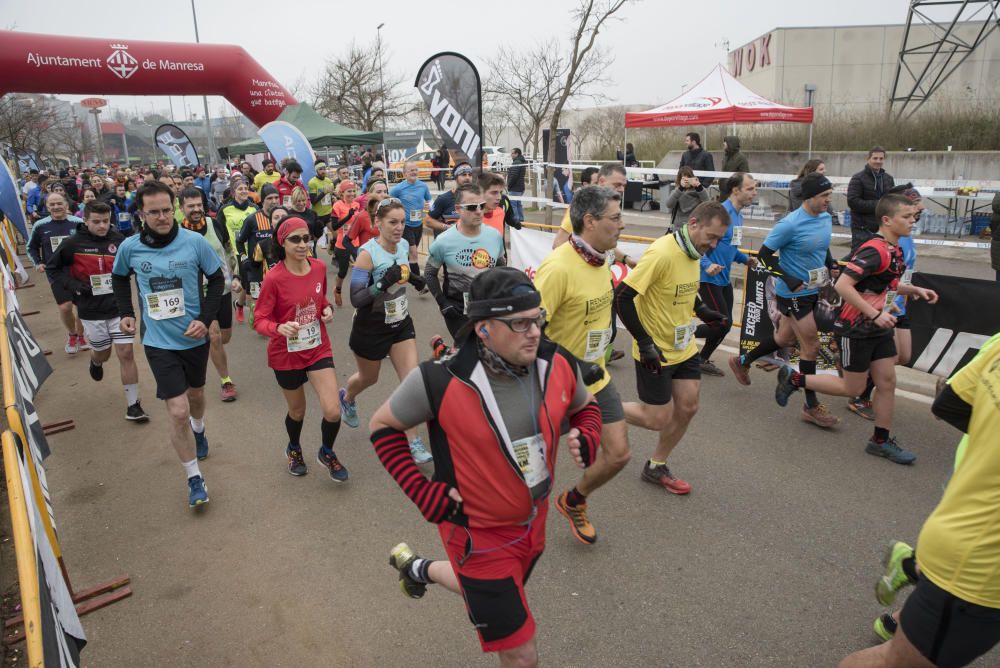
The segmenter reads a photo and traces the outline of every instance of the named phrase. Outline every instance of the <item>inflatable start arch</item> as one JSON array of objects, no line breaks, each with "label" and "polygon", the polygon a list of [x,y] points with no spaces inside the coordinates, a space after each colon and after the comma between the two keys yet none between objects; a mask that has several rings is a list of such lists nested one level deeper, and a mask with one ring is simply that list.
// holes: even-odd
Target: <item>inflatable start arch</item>
[{"label": "inflatable start arch", "polygon": [[250,56],[241,46],[84,38],[6,31],[0,32],[0,95],[10,92],[115,95],[221,95],[259,127],[274,120],[287,105],[297,104],[295,98]]}]

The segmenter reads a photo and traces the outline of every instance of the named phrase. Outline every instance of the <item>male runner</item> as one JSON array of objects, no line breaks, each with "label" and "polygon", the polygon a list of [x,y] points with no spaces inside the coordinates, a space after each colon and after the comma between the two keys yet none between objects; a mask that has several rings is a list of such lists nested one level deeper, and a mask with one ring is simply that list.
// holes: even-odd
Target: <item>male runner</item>
[{"label": "male runner", "polygon": [[[833,185],[825,175],[815,172],[804,177],[801,188],[802,205],[779,221],[767,236],[758,253],[760,263],[778,279],[775,286],[779,311],[782,315],[776,333],[750,353],[731,357],[728,364],[740,384],[749,385],[749,368],[753,361],[799,341],[799,369],[803,375],[816,375],[816,361],[819,350],[819,336],[814,314],[819,300],[819,291],[836,272],[837,266],[829,251],[833,220],[827,210],[833,193]],[[823,428],[832,428],[841,422],[818,399],[814,392],[807,392],[805,404],[800,413],[801,419]]]},{"label": "male runner", "polygon": [[241,286],[239,279],[237,264],[228,230],[223,221],[206,217],[199,191],[193,188],[182,190],[182,209],[185,215],[182,227],[197,233],[204,237],[220,260],[225,279],[223,293],[218,311],[211,319],[209,328],[210,350],[210,358],[220,377],[221,391],[221,401],[232,402],[239,396],[236,387],[230,376],[225,346],[232,338],[233,308],[231,290],[239,290]]},{"label": "male runner", "polygon": [[881,221],[879,234],[859,246],[842,270],[835,286],[844,302],[836,324],[844,376],[808,375],[784,367],[779,371],[775,399],[783,407],[796,389],[807,389],[830,395],[853,397],[863,391],[869,372],[877,388],[873,403],[875,418],[874,432],[865,449],[868,454],[886,458],[897,464],[913,464],[915,455],[902,449],[890,433],[895,395],[895,366],[897,354],[893,332],[896,319],[891,311],[897,294],[925,299],[933,305],[938,299],[936,292],[901,281],[906,269],[898,239],[911,234],[916,208],[906,196],[893,194],[883,196],[876,208],[876,214]]},{"label": "male runner", "polygon": [[615,304],[618,315],[633,337],[633,351],[639,402],[628,402],[623,405],[627,422],[659,433],[659,439],[653,455],[644,465],[641,476],[644,481],[658,485],[675,494],[688,494],[692,486],[673,474],[667,463],[668,457],[683,436],[698,407],[700,384],[700,362],[694,336],[695,327],[691,322],[693,313],[706,323],[726,326],[725,317],[697,301],[701,256],[712,249],[727,232],[729,216],[725,208],[717,202],[704,202],[694,209],[689,220],[670,235],[660,237],[647,248],[636,266],[619,285],[615,293]]},{"label": "male runner", "polygon": [[[459,212],[459,220],[457,224],[443,233],[432,242],[424,269],[424,278],[431,293],[437,302],[449,331],[454,338],[467,320],[466,309],[471,283],[477,275],[506,262],[503,240],[495,230],[482,224],[484,203],[482,199],[482,191],[478,185],[470,183],[459,187],[456,193],[456,208]],[[442,267],[444,271],[443,282],[439,277]]]},{"label": "male runner", "polygon": [[[449,561],[421,559],[403,542],[391,551],[390,564],[399,571],[400,588],[411,598],[423,597],[427,584],[435,582],[462,595],[485,652],[498,652],[501,666],[537,666],[534,619],[527,605],[524,586],[544,548],[546,520],[558,443],[564,418],[569,420],[568,445],[575,462],[584,468],[594,461],[601,430],[600,410],[582,382],[576,359],[540,335],[545,316],[539,295],[523,271],[502,266],[478,275],[471,286],[468,325],[462,330],[458,352],[442,362],[425,361],[413,370],[370,420],[371,439],[380,461],[429,522],[436,523]],[[427,421],[437,470],[433,480],[426,479],[412,459],[404,431]]]},{"label": "male runner", "polygon": [[[137,192],[136,201],[144,222],[141,232],[126,239],[118,250],[113,269],[112,283],[120,317],[121,332],[134,335],[136,327],[130,276],[134,274],[143,311],[142,324],[145,353],[157,385],[157,397],[165,401],[170,423],[170,441],[182,462],[188,482],[190,507],[202,506],[210,499],[197,461],[209,456],[204,420],[204,386],[209,353],[208,328],[218,311],[225,280],[220,261],[207,241],[196,233],[181,228],[173,219],[173,190],[159,182],[146,182]],[[202,276],[208,276],[207,293],[202,291]]]},{"label": "male runner", "polygon": [[[37,221],[33,226],[27,246],[27,250],[38,272],[46,272],[46,266],[63,240],[75,233],[78,224],[82,222],[80,218],[69,215],[69,206],[65,195],[57,193],[50,193],[47,200],[49,215]],[[60,313],[60,318],[67,332],[68,337],[64,352],[74,354],[89,347],[84,337],[84,331],[74,311],[73,294],[65,290],[49,275],[48,280]]]},{"label": "male runner", "polygon": [[504,177],[497,173],[485,171],[480,174],[479,184],[483,191],[483,197],[485,204],[483,215],[483,224],[496,230],[501,236],[505,238],[506,225],[521,230],[522,224],[515,214],[509,200],[503,193],[506,183]]},{"label": "male runner", "polygon": [[[404,166],[404,174],[405,180],[392,187],[390,191],[390,196],[399,199],[402,203],[406,212],[406,224],[403,237],[409,244],[409,262],[411,275],[420,276],[417,253],[423,234],[424,218],[431,199],[430,191],[425,182],[418,180],[418,167],[416,161],[408,160]],[[427,292],[425,287],[421,294]]]},{"label": "male runner", "polygon": [[112,270],[117,250],[126,237],[111,226],[112,207],[104,202],[93,200],[84,206],[84,222],[79,224],[75,233],[64,240],[47,264],[47,273],[63,292],[72,295],[85,333],[91,347],[90,376],[98,382],[104,378],[103,363],[110,359],[112,344],[119,362],[121,379],[126,399],[126,420],[144,422],[149,419],[140,404],[138,385],[138,371],[134,358],[133,342],[134,334],[122,332],[112,288]]},{"label": "male runner", "polygon": [[244,275],[249,283],[245,290],[254,301],[258,295],[268,261],[265,252],[269,246],[273,236],[273,230],[271,224],[271,214],[278,205],[280,198],[277,190],[272,184],[264,184],[260,192],[261,200],[261,210],[255,211],[246,217],[242,228],[236,238],[236,247],[242,258],[246,256]]},{"label": "male runner", "polygon": [[280,173],[276,172],[274,161],[268,158],[262,162],[263,171],[256,174],[253,181],[253,189],[259,193],[265,184],[273,184],[278,181],[281,177]]},{"label": "male runner", "polygon": [[538,268],[534,279],[548,319],[545,336],[563,347],[580,360],[592,364],[600,372],[595,380],[586,375],[588,391],[595,396],[601,411],[602,425],[600,453],[593,465],[586,469],[577,485],[557,498],[556,507],[569,521],[574,536],[587,545],[597,541],[596,530],[587,516],[587,498],[624,468],[630,458],[625,417],[620,396],[606,369],[605,351],[611,344],[611,328],[613,289],[608,261],[624,227],[620,208],[621,196],[605,186],[585,186],[575,193],[570,210],[575,232],[568,243],[562,245],[548,255]]},{"label": "male runner", "polygon": [[454,166],[453,175],[455,185],[451,190],[444,192],[437,196],[425,220],[426,225],[433,230],[435,238],[448,229],[458,220],[459,216],[455,206],[457,189],[462,186],[474,182],[473,170],[470,164],[464,160]]},{"label": "male runner", "polygon": [[321,159],[316,159],[314,166],[316,174],[308,181],[308,191],[313,210],[317,218],[317,222],[325,228],[330,222],[330,215],[332,210],[334,195],[334,181],[327,176],[327,164]]},{"label": "male runner", "polygon": [[283,167],[284,173],[273,185],[277,188],[281,205],[290,209],[292,205],[292,192],[297,187],[305,188],[300,179],[303,170],[299,162],[291,158],[283,161]]}]

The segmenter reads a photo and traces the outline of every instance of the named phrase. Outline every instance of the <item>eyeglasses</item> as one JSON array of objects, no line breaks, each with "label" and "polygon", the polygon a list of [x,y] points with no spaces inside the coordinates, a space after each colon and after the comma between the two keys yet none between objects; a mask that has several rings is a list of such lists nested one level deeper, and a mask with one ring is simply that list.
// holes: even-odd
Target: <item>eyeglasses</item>
[{"label": "eyeglasses", "polygon": [[150,210],[143,210],[144,216],[150,218],[155,218],[159,217],[164,218],[169,217],[174,215],[174,208],[166,208],[168,209]]},{"label": "eyeglasses", "polygon": [[389,197],[391,198],[384,199],[379,202],[376,208],[376,212],[382,208],[391,204],[397,204],[402,205],[401,200],[393,197]]},{"label": "eyeglasses", "polygon": [[477,202],[479,203],[462,204],[457,207],[469,212],[481,211],[485,208],[486,204],[485,202]]},{"label": "eyeglasses", "polygon": [[541,330],[547,324],[547,313],[544,309],[540,309],[539,315],[532,318],[523,317],[513,318],[491,318],[505,324],[512,331],[516,333],[525,333],[529,331],[532,325],[536,325]]},{"label": "eyeglasses", "polygon": [[307,235],[291,235],[286,237],[286,241],[291,243],[295,245],[302,243],[306,244],[311,243],[312,239],[311,235],[305,234]]}]

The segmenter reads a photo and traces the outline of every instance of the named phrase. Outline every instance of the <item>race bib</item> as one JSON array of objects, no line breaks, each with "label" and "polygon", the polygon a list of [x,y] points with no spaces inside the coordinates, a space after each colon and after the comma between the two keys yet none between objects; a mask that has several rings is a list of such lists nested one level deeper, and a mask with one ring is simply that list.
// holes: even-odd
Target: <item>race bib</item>
[{"label": "race bib", "polygon": [[742,244],[743,236],[743,226],[737,226],[733,228],[732,238],[730,242],[731,246],[739,248]]},{"label": "race bib", "polygon": [[890,290],[886,293],[885,297],[885,301],[882,310],[884,312],[889,312],[897,296],[897,291]]},{"label": "race bib", "polygon": [[291,201],[291,195],[287,195],[283,197],[282,203],[284,207],[291,207],[292,202]]},{"label": "race bib", "polygon": [[185,314],[184,294],[181,279],[177,278],[161,278],[150,278],[150,293],[145,295],[147,314],[152,320],[164,320],[176,318]]},{"label": "race bib", "polygon": [[469,292],[465,291],[467,292],[463,292],[463,314],[468,314],[469,296]]},{"label": "race bib", "polygon": [[322,197],[321,201],[321,205],[326,206],[330,206],[332,201],[332,197],[330,193],[327,193]]},{"label": "race bib", "polygon": [[410,222],[422,222],[424,213],[422,209],[414,209],[409,212],[409,218]]},{"label": "race bib", "polygon": [[683,350],[687,348],[695,330],[695,325],[689,323],[689,324],[677,326],[675,328],[673,350]]},{"label": "race bib", "polygon": [[545,441],[539,433],[533,436],[515,441],[512,444],[516,461],[528,486],[532,488],[546,481],[549,477],[545,453]]},{"label": "race bib", "polygon": [[122,223],[129,223],[132,217],[130,213],[126,212],[122,212],[118,214],[118,221]]},{"label": "race bib", "polygon": [[296,336],[286,337],[287,347],[287,351],[290,353],[313,349],[319,346],[321,342],[321,335],[320,322],[316,320],[308,324],[301,326]]},{"label": "race bib", "polygon": [[251,282],[249,291],[252,298],[256,299],[259,297],[261,284],[258,282]]},{"label": "race bib", "polygon": [[900,277],[899,285],[911,285],[912,281],[913,269],[908,269],[904,271],[904,272],[901,278]]},{"label": "race bib", "polygon": [[607,347],[611,341],[612,330],[608,327],[607,329],[591,330],[587,332],[586,344],[586,348],[583,359],[588,362],[592,362],[603,357]]},{"label": "race bib", "polygon": [[91,291],[94,296],[98,296],[112,294],[113,290],[112,285],[112,274],[110,273],[105,274],[91,275],[90,277]]},{"label": "race bib", "polygon": [[827,267],[822,267],[809,270],[808,275],[807,288],[811,289],[820,287],[828,282],[829,278],[829,271]]},{"label": "race bib", "polygon": [[51,251],[55,252],[62,241],[70,235],[65,235],[63,236],[54,236],[50,237]]},{"label": "race bib", "polygon": [[384,303],[385,319],[385,324],[394,324],[403,321],[408,315],[408,304],[405,289],[400,296],[390,300],[387,299]]}]

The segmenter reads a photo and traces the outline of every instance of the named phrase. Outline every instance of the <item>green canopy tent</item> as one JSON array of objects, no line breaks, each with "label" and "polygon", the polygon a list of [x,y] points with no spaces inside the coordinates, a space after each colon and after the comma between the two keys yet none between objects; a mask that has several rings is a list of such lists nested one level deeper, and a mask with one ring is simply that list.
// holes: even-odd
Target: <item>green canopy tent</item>
[{"label": "green canopy tent", "polygon": [[[322,116],[306,103],[286,107],[276,120],[285,121],[299,129],[308,140],[314,150],[335,146],[339,147],[357,145],[377,145],[383,142],[383,132],[370,132],[352,129],[334,122]],[[244,154],[263,153],[267,151],[265,144],[258,138],[252,138],[223,148],[230,156]]]}]

